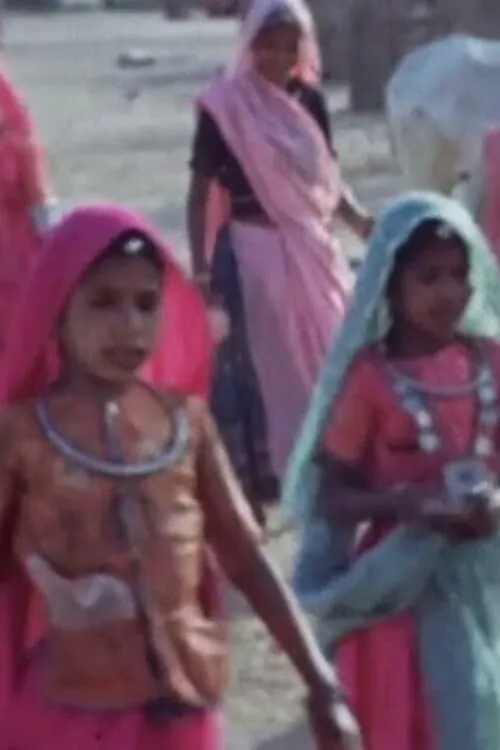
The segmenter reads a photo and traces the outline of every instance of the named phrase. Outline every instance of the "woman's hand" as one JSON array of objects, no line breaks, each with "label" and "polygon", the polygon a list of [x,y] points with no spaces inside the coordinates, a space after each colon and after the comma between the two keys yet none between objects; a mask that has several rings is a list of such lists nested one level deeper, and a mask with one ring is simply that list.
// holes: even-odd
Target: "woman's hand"
[{"label": "woman's hand", "polygon": [[330,694],[320,695],[311,693],[307,701],[307,708],[310,726],[318,750],[362,750],[363,745],[359,726],[346,701],[339,694],[330,692]]},{"label": "woman's hand", "polygon": [[209,271],[202,271],[195,275],[194,280],[200,292],[204,299],[208,309],[208,315],[213,341],[215,345],[219,345],[228,337],[230,330],[230,318],[217,298],[213,296],[211,285],[211,276]]},{"label": "woman's hand", "polygon": [[357,228],[357,232],[360,238],[364,240],[368,240],[372,233],[375,225],[375,220],[373,216],[367,215],[363,215],[359,217]]}]

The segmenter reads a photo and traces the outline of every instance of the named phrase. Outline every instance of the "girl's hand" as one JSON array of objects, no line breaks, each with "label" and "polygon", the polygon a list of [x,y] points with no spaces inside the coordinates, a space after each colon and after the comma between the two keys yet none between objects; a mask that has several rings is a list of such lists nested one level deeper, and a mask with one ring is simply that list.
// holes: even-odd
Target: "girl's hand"
[{"label": "girl's hand", "polygon": [[307,701],[307,705],[310,727],[314,737],[317,750],[362,750],[363,746],[359,726],[345,700],[337,694],[333,693],[327,696],[310,695]]}]

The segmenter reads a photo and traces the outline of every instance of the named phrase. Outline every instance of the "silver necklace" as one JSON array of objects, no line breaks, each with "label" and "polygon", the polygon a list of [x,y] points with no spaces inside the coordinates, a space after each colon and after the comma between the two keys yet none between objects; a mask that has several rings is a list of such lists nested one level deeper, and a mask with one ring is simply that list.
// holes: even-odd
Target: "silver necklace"
[{"label": "silver necklace", "polygon": [[[189,422],[184,409],[178,409],[171,414],[172,426],[172,435],[168,445],[161,448],[157,455],[150,459],[136,462],[128,462],[123,459],[114,458],[107,460],[91,455],[80,448],[58,430],[51,417],[48,401],[45,397],[39,397],[35,404],[35,411],[40,426],[45,437],[64,458],[89,472],[117,479],[136,479],[163,472],[181,459],[186,450],[190,438]],[[115,419],[119,412],[119,406],[114,402],[108,402],[104,408],[104,423],[107,424]],[[160,400],[153,390],[149,389],[156,398]]]},{"label": "silver necklace", "polygon": [[482,356],[477,347],[471,347],[475,356],[475,362],[476,366],[475,371],[472,377],[468,382],[455,385],[431,385],[424,383],[405,372],[400,370],[388,356],[387,349],[382,343],[381,348],[386,368],[392,378],[399,383],[404,384],[413,390],[430,396],[445,397],[453,397],[461,395],[465,395],[481,388],[481,383],[485,378],[485,358]]},{"label": "silver necklace", "polygon": [[442,440],[427,402],[429,397],[450,398],[470,393],[475,391],[479,407],[476,432],[472,444],[471,449],[474,456],[484,459],[492,455],[494,448],[494,433],[499,421],[495,383],[492,371],[483,353],[476,349],[478,365],[474,378],[462,386],[438,387],[427,386],[420,381],[412,378],[403,373],[384,357],[385,366],[391,378],[394,391],[403,408],[413,419],[417,426],[419,448],[424,452],[429,454],[437,451],[441,448]]}]

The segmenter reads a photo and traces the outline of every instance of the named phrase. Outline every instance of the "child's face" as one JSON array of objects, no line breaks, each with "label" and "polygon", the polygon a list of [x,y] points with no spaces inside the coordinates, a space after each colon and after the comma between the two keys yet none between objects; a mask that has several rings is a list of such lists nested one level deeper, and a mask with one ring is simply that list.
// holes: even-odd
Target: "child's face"
[{"label": "child's face", "polygon": [[162,282],[161,275],[150,261],[137,257],[120,257],[105,259],[92,270],[78,287],[72,298],[65,314],[61,331],[61,342],[71,370],[82,374],[108,387],[121,387],[130,381],[147,358],[155,342],[159,313]]},{"label": "child's face", "polygon": [[287,79],[297,63],[300,43],[300,31],[295,25],[283,23],[264,28],[257,36],[252,46],[253,57],[256,70],[267,80],[280,84]]},{"label": "child's face", "polygon": [[401,268],[392,301],[392,309],[396,325],[405,325],[438,341],[446,341],[452,337],[468,303],[471,291],[467,256],[463,247],[455,240],[435,237]]}]

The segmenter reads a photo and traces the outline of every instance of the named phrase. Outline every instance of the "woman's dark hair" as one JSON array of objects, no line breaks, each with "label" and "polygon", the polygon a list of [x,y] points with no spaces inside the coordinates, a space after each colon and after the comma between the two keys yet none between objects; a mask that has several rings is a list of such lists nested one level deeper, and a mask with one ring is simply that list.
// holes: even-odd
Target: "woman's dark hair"
[{"label": "woman's dark hair", "polygon": [[300,30],[300,24],[298,20],[291,10],[285,6],[274,8],[268,15],[267,15],[259,29],[257,36],[263,31],[266,31],[271,28],[284,25],[292,26]]},{"label": "woman's dark hair", "polygon": [[131,229],[123,232],[113,239],[104,251],[94,262],[89,268],[88,273],[91,273],[103,263],[114,258],[119,259],[136,258],[140,258],[150,263],[159,274],[163,275],[166,269],[165,261],[162,252],[157,246],[145,233],[135,229]]},{"label": "woman's dark hair", "polygon": [[441,220],[431,219],[420,224],[410,235],[400,248],[397,253],[392,271],[389,278],[386,289],[386,294],[389,300],[395,296],[403,270],[416,259],[421,252],[433,241],[437,239],[450,241],[459,245],[466,251],[467,249],[462,238],[451,227]]}]

